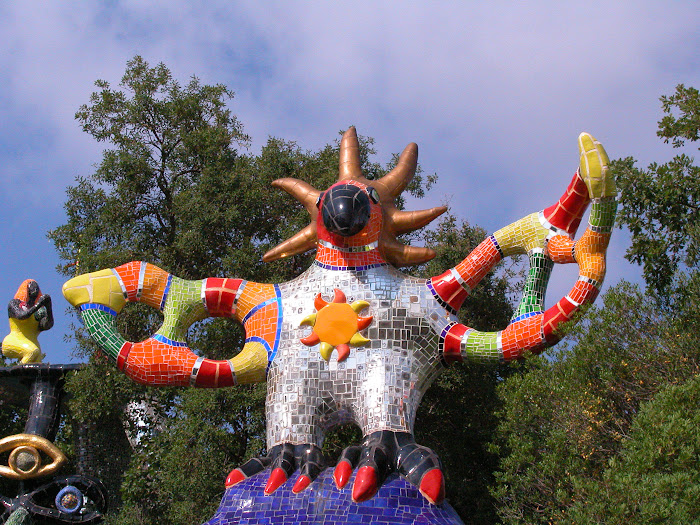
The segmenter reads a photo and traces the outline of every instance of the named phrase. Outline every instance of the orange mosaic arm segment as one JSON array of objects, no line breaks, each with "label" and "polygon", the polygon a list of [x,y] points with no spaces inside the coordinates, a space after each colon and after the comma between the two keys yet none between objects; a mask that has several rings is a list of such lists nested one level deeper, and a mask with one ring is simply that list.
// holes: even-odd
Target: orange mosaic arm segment
[{"label": "orange mosaic arm segment", "polygon": [[548,342],[552,344],[558,341],[555,331],[559,324],[570,320],[581,305],[593,302],[597,296],[603,283],[606,271],[606,252],[614,223],[616,204],[614,195],[594,199],[587,229],[579,240],[575,242],[552,238],[547,248],[552,251],[552,257],[564,259],[568,262],[572,259],[579,264],[579,277],[571,291],[554,306],[546,311],[543,320],[543,332]]},{"label": "orange mosaic arm segment", "polygon": [[277,285],[247,282],[239,293],[235,318],[244,325],[246,333],[246,343],[257,343],[264,347],[268,357],[268,362],[272,362],[278,350],[282,323],[282,301],[280,289]]}]

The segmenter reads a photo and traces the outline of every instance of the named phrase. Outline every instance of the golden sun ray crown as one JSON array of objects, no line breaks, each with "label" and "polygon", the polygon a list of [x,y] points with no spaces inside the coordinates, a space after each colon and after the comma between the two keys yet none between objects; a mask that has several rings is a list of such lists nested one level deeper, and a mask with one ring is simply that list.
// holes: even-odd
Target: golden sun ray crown
[{"label": "golden sun ray crown", "polygon": [[[417,164],[418,146],[414,143],[409,144],[400,155],[397,165],[388,173],[378,180],[368,180],[362,174],[358,139],[355,127],[350,127],[343,135],[340,146],[339,181],[353,180],[374,188],[379,193],[383,220],[378,245],[382,257],[396,267],[420,264],[435,257],[435,252],[431,248],[409,246],[398,240],[398,236],[418,229],[428,224],[447,210],[445,206],[408,212],[399,210],[395,204],[395,200],[404,190],[415,174]],[[306,182],[292,178],[284,178],[273,181],[272,185],[282,189],[302,203],[311,216],[310,224],[285,241],[270,250],[262,257],[267,262],[302,253],[315,248],[318,241],[317,230],[318,211],[316,204],[321,192]]]}]

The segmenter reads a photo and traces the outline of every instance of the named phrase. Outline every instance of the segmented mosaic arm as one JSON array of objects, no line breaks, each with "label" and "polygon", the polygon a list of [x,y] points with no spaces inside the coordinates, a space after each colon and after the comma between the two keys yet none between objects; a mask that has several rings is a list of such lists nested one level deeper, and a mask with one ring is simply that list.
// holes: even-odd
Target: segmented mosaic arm
[{"label": "segmented mosaic arm", "polygon": [[[616,210],[616,188],[609,170],[609,159],[602,145],[589,134],[583,132],[579,137],[580,165],[566,191],[555,204],[539,212],[531,214],[499,230],[485,240],[460,264],[427,283],[442,305],[456,313],[470,292],[491,269],[505,257],[520,254],[527,254],[530,266],[521,301],[510,323],[504,330],[496,332],[481,332],[459,323],[450,324],[443,331],[443,354],[447,362],[469,358],[494,358],[509,360],[518,358],[528,351],[536,353],[558,341],[556,330],[560,323],[570,320],[582,304],[592,302],[598,294],[605,275],[605,256],[614,222]],[[554,263],[574,263],[579,264],[579,277],[569,293],[548,309],[544,308],[545,293]],[[590,203],[591,209],[587,229],[578,241],[573,240],[584,212]]]},{"label": "segmented mosaic arm", "polygon": [[[275,286],[234,279],[211,278],[191,281],[178,278],[149,263],[137,261],[114,268],[77,276],[64,284],[62,293],[72,305],[79,308],[86,328],[94,339],[125,374],[135,381],[153,386],[191,386],[213,388],[264,381],[268,359],[272,359],[276,348],[277,312],[280,307],[279,295]],[[248,336],[241,352],[230,360],[213,360],[197,356],[186,344],[186,335],[190,324],[208,317],[234,317],[246,326]],[[154,335],[141,342],[126,341],[117,330],[116,318],[127,302],[140,302],[162,311],[164,315],[163,325]]]}]

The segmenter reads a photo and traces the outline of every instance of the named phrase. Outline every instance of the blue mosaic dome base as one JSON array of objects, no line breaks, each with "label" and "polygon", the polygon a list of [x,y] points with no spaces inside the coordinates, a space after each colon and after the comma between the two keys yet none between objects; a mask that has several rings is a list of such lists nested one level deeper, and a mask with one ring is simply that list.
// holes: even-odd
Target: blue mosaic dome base
[{"label": "blue mosaic dome base", "polygon": [[354,503],[351,498],[353,478],[343,490],[337,490],[333,480],[333,469],[327,468],[306,490],[294,495],[291,490],[299,474],[294,475],[272,495],[266,497],[263,492],[270,470],[266,470],[241,482],[227,490],[214,517],[203,525],[257,525],[283,524],[308,525],[326,524],[330,525],[353,524],[392,525],[396,524],[453,525],[464,525],[452,507],[445,502],[438,506],[432,505],[421,495],[417,489],[395,474],[390,476],[374,498],[362,503]]}]

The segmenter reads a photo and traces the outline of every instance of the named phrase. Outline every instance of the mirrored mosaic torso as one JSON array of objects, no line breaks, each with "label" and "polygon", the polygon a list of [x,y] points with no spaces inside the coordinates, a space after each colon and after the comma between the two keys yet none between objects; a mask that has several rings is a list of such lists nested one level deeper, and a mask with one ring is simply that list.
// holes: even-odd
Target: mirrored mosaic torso
[{"label": "mirrored mosaic torso", "polygon": [[[412,433],[416,412],[421,399],[441,366],[438,350],[438,337],[443,327],[457,319],[436,302],[423,280],[410,277],[387,265],[376,266],[365,270],[328,270],[315,263],[310,269],[293,281],[279,285],[283,308],[279,346],[268,373],[267,422],[269,448],[281,442],[320,444],[326,431],[337,424],[356,422],[365,435],[378,430],[392,430]],[[299,340],[310,332],[308,327],[300,326],[301,320],[314,310],[314,299],[318,293],[327,298],[332,297],[335,289],[341,290],[350,302],[361,300],[370,304],[366,311],[373,316],[373,321],[363,334],[371,341],[365,346],[352,348],[346,360],[339,362],[335,355],[326,363],[316,348],[305,346]]]}]

